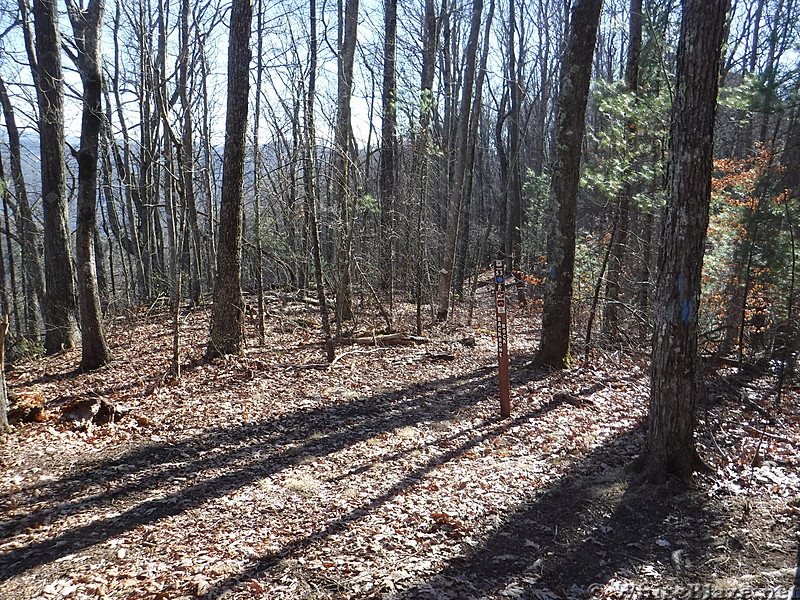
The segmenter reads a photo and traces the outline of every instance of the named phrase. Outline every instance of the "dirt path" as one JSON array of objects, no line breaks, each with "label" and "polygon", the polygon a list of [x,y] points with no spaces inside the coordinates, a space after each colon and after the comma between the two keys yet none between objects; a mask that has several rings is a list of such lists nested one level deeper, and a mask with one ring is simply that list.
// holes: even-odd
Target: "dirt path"
[{"label": "dirt path", "polygon": [[[721,386],[713,386],[708,405],[700,410],[700,448],[719,473],[688,490],[632,488],[623,469],[641,448],[648,387],[645,361],[615,354],[599,358],[595,367],[544,375],[523,367],[535,347],[535,319],[524,313],[512,312],[513,418],[499,421],[490,312],[484,306],[475,324],[427,332],[431,343],[400,347],[348,349],[331,369],[313,366],[322,360],[311,313],[301,303],[276,307],[265,348],[249,347],[245,357],[208,363],[202,360],[208,314],[201,310],[186,316],[185,376],[177,383],[167,379],[169,338],[166,318],[143,316],[114,322],[111,334],[115,363],[96,373],[76,374],[77,352],[20,365],[8,376],[11,389],[26,400],[44,399],[44,420],[18,426],[1,446],[0,597],[5,599],[58,598],[168,599],[187,598],[611,598],[699,596],[720,590],[732,599],[734,588],[755,597],[790,588],[797,579],[800,439],[797,390],[791,392],[763,437],[763,416],[736,405]],[[81,428],[58,419],[65,405],[96,396],[123,407],[127,414],[115,423]]]}]

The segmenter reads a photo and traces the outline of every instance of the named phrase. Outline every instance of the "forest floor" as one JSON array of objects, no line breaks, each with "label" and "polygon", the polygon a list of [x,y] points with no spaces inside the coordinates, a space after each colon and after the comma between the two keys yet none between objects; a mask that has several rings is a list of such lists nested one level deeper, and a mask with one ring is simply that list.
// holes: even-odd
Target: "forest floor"
[{"label": "forest floor", "polygon": [[[259,347],[250,321],[245,357],[204,361],[209,311],[194,310],[183,315],[183,377],[170,380],[170,317],[145,310],[116,318],[108,327],[115,362],[97,372],[77,373],[78,350],[15,365],[6,375],[16,404],[44,404],[36,422],[18,424],[0,443],[0,599],[307,599],[792,598],[791,587],[800,583],[800,394],[795,383],[774,407],[775,376],[722,370],[708,375],[709,395],[698,411],[698,449],[715,471],[690,485],[636,486],[624,469],[641,450],[648,395],[647,357],[613,352],[595,353],[592,363],[556,373],[537,372],[526,366],[536,347],[539,320],[525,309],[510,310],[513,417],[499,419],[493,309],[486,295],[470,326],[460,311],[444,326],[424,332],[429,342],[387,347],[346,346],[329,368],[324,361],[313,307],[284,297],[270,301],[266,343]],[[112,401],[124,416],[102,426],[80,418],[79,408],[100,400]],[[399,329],[412,330],[411,306],[405,322],[398,318]],[[376,320],[357,324],[363,331],[380,325]]]}]

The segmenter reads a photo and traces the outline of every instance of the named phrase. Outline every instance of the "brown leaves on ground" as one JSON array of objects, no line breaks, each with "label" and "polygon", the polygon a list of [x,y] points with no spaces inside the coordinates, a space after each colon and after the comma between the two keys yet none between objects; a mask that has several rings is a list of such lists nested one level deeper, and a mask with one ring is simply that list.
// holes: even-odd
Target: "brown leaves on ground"
[{"label": "brown leaves on ground", "polygon": [[[795,536],[800,510],[798,391],[789,392],[766,431],[762,416],[714,389],[698,417],[701,452],[719,473],[689,490],[629,488],[623,468],[640,451],[648,390],[646,360],[617,354],[596,358],[595,366],[546,375],[525,367],[535,346],[536,318],[525,312],[511,312],[513,418],[500,421],[494,361],[493,315],[487,300],[470,328],[454,319],[444,328],[426,332],[426,343],[346,350],[330,368],[318,368],[323,356],[311,306],[291,302],[273,310],[265,347],[249,346],[244,357],[203,361],[208,313],[196,310],[184,316],[184,376],[177,382],[168,378],[170,338],[167,315],[116,320],[110,327],[115,363],[94,373],[76,373],[77,352],[19,365],[8,377],[18,398],[39,398],[44,420],[18,424],[1,446],[0,594],[6,599],[349,598],[542,598],[627,597],[635,584],[668,590],[695,583],[760,590],[791,583],[797,566]],[[117,410],[103,425],[95,419],[102,402]],[[80,420],[63,417],[77,406],[93,414]],[[750,400],[768,407],[769,387]]]}]

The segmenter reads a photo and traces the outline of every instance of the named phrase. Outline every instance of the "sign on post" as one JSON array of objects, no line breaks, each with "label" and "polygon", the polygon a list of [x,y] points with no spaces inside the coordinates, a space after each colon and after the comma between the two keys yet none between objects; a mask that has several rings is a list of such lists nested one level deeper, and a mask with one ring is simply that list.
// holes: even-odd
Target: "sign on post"
[{"label": "sign on post", "polygon": [[508,347],[506,301],[505,292],[504,262],[499,260],[495,262],[494,271],[495,294],[497,346],[499,372],[500,410],[501,418],[510,417],[510,400],[509,362]]}]

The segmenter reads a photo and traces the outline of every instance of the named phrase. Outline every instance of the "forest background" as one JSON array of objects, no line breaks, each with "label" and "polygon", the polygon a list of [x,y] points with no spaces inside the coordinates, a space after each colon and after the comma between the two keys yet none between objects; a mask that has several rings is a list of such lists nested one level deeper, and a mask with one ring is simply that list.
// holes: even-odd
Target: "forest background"
[{"label": "forest background", "polygon": [[[243,201],[242,286],[259,296],[266,287],[312,291],[321,280],[336,303],[332,322],[340,336],[353,312],[353,288],[361,305],[376,304],[391,331],[396,298],[417,303],[416,333],[474,293],[474,276],[498,257],[519,280],[518,301],[538,310],[547,273],[548,234],[556,222],[549,199],[560,68],[569,29],[569,2],[407,3],[360,6],[354,1],[309,8],[306,4],[255,2],[253,10]],[[24,2],[8,3],[2,15],[3,181],[4,216],[0,308],[10,316],[9,356],[54,352],[74,345],[79,288],[92,286],[106,315],[167,296],[199,303],[212,292],[220,234],[225,106],[226,50],[231,8],[227,3],[147,2],[104,4],[96,1],[84,6],[69,1],[53,32],[63,72],[66,170],[54,184],[60,197],[52,209],[37,167],[49,164],[36,132],[47,131],[45,106],[56,106],[34,82],[45,79],[47,39],[34,31],[35,12]],[[705,351],[740,361],[796,355],[797,319],[789,314],[795,287],[794,217],[798,182],[798,6],[791,0],[732,2],[726,26],[716,132],[714,189],[704,267],[700,338]],[[666,185],[666,153],[680,12],[678,3],[610,1],[604,5],[598,29],[582,153],[584,167],[577,204],[573,309],[575,332],[588,343],[629,347],[649,340],[655,264]],[[88,211],[81,212],[80,129],[89,94],[96,117],[97,173],[84,180]],[[90,244],[97,284],[79,279],[87,258]],[[319,250],[319,275],[315,275],[315,244]],[[81,234],[81,214],[91,222]],[[104,361],[84,358],[84,367]],[[103,90],[92,92],[91,76]]]}]

